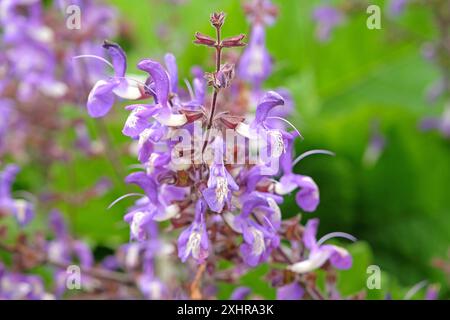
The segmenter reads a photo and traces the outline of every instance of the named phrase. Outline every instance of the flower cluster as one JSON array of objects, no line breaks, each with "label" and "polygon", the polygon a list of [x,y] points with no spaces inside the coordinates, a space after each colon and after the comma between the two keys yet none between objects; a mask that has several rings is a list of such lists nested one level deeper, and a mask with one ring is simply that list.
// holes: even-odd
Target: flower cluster
[{"label": "flower cluster", "polygon": [[[272,74],[274,62],[266,45],[266,32],[275,21],[279,10],[268,0],[251,0],[243,7],[251,29],[248,44],[244,34],[228,37],[221,35],[226,14],[216,12],[209,17],[216,36],[196,32],[193,43],[211,48],[214,54],[214,70],[207,72],[196,66],[191,69],[192,79],[181,84],[175,55],[167,53],[161,61],[145,58],[136,65],[143,76],[127,74],[127,58],[123,49],[115,42],[105,41],[102,48],[96,44],[97,40],[114,36],[116,30],[110,23],[115,12],[93,0],[58,0],[51,4],[36,0],[2,0],[0,22],[3,30],[0,57],[0,150],[11,152],[11,142],[19,139],[1,140],[9,134],[39,137],[35,128],[56,130],[67,125],[57,114],[56,109],[67,103],[78,105],[83,97],[87,95],[87,113],[94,118],[105,117],[119,100],[135,101],[125,107],[129,113],[121,132],[132,140],[139,169],[126,177],[126,183],[138,186],[143,192],[125,194],[110,205],[130,196],[139,196],[123,217],[129,227],[131,240],[112,251],[89,247],[89,241],[75,236],[59,210],[49,210],[57,200],[69,205],[83,203],[104,193],[110,182],[103,179],[87,190],[78,192],[31,195],[12,191],[19,166],[7,164],[0,173],[0,219],[16,219],[19,226],[17,233],[5,225],[0,226],[0,250],[12,258],[0,264],[0,299],[60,299],[65,297],[107,299],[212,299],[218,297],[219,282],[240,285],[239,278],[259,265],[267,262],[269,270],[264,279],[276,290],[276,299],[363,299],[364,291],[344,298],[338,290],[336,269],[349,269],[353,263],[350,251],[328,240],[338,238],[355,241],[352,235],[335,231],[318,238],[319,219],[311,218],[304,225],[299,214],[282,215],[282,204],[290,194],[302,213],[314,212],[320,204],[319,187],[311,177],[298,173],[297,165],[306,157],[316,154],[333,154],[325,150],[312,150],[296,156],[295,144],[302,137],[298,129],[286,119],[294,106],[289,92],[284,88],[268,89],[264,83]],[[109,151],[92,142],[81,118],[70,123],[76,134],[75,145],[88,155]],[[61,29],[61,11],[70,4],[78,5],[84,13],[82,29],[74,33]],[[341,23],[343,17],[328,10],[317,10],[315,16],[325,24],[319,27],[319,37],[327,38],[333,27]],[[376,128],[367,152],[367,163],[375,163],[384,146],[383,138]],[[44,207],[50,232],[26,227]],[[236,286],[229,299],[260,298],[250,287]],[[408,300],[427,284],[422,282],[412,288],[404,298]],[[436,298],[438,288],[430,285],[425,297]],[[316,281],[319,268],[324,274],[324,290]],[[52,156],[51,152],[41,145],[40,153]],[[38,106],[42,117],[36,117],[34,105]],[[105,64],[113,70],[105,73]],[[55,142],[43,139],[51,147]]]}]

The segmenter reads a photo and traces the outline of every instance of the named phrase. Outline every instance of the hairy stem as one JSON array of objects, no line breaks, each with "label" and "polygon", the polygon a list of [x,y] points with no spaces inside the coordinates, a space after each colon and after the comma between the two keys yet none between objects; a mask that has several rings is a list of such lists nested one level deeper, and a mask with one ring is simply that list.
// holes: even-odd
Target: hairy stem
[{"label": "hairy stem", "polygon": [[202,263],[204,264],[199,265],[196,274],[192,283],[190,287],[191,298],[195,300],[199,300],[202,299],[201,284],[201,282],[202,276],[206,268],[206,263]]}]

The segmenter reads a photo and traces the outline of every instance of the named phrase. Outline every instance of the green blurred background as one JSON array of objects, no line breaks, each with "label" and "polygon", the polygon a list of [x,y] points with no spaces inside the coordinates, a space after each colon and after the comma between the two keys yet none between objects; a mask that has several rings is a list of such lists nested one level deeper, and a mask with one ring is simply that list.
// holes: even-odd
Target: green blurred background
[{"label": "green blurred background", "polygon": [[[279,6],[280,14],[275,24],[267,29],[267,46],[275,61],[275,71],[266,83],[267,87],[287,87],[295,99],[296,109],[291,118],[306,139],[297,145],[297,154],[313,148],[328,149],[336,152],[336,157],[316,156],[304,160],[296,169],[314,178],[321,189],[321,203],[316,213],[304,215],[304,219],[321,217],[320,234],[335,231],[345,231],[362,240],[349,246],[355,258],[353,270],[341,272],[340,286],[343,293],[353,293],[365,288],[366,267],[371,264],[379,265],[383,273],[382,290],[369,290],[369,298],[383,298],[389,291],[398,299],[413,285],[422,280],[441,284],[441,298],[448,298],[448,281],[442,271],[431,266],[434,258],[446,259],[450,241],[450,142],[435,132],[423,133],[418,130],[418,124],[425,115],[437,114],[442,108],[442,101],[431,108],[425,100],[425,89],[439,77],[439,71],[421,56],[422,43],[434,38],[436,31],[428,8],[412,7],[394,21],[385,18],[385,1],[372,1],[383,9],[382,30],[368,30],[366,26],[367,15],[364,10],[348,18],[343,26],[337,28],[328,43],[319,43],[315,38],[311,13],[316,4],[325,2],[306,0],[273,1]],[[209,32],[208,17],[212,11],[224,11],[228,14],[224,30],[225,36],[249,31],[239,0],[192,0],[176,6],[169,1],[110,0],[117,7],[126,27],[127,36],[116,39],[127,51],[129,72],[137,72],[136,63],[145,56],[160,60],[168,50],[177,56],[181,78],[190,77],[189,70],[193,64],[211,68],[213,63],[207,50],[192,44],[194,31]],[[100,257],[128,239],[128,227],[122,220],[126,207],[132,204],[133,198],[124,200],[110,210],[105,209],[113,200],[132,189],[117,178],[111,191],[103,197],[77,207],[61,203],[60,207],[72,221],[74,232],[97,248],[96,252]],[[46,176],[34,168],[25,168],[19,179],[22,188],[34,190],[49,181],[48,188],[76,192],[90,186],[101,176],[115,177],[107,159],[86,160],[81,154],[68,168],[62,163],[49,169]],[[372,166],[364,166],[362,158],[370,139],[371,125],[375,119],[380,123],[380,131],[386,139],[386,146],[377,163]],[[105,120],[117,151],[126,148],[130,141],[120,134],[127,112],[118,106]],[[269,298],[275,295],[259,277],[267,266],[262,266],[242,280],[242,284],[252,286],[257,293]],[[294,200],[289,199],[283,206],[283,214],[287,217],[299,213]],[[80,116],[71,107],[62,111],[65,117]],[[120,159],[124,169],[135,161],[132,157]],[[227,297],[232,287],[224,286],[218,296]],[[98,134],[92,119],[87,119],[93,136]],[[61,139],[73,139],[73,132]]]}]

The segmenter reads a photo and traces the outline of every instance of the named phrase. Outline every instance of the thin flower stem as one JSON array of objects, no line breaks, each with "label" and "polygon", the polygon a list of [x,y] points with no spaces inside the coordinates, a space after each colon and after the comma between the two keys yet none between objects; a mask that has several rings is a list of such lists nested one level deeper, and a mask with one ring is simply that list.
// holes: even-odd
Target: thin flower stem
[{"label": "thin flower stem", "polygon": [[109,67],[114,68],[112,64],[108,61],[102,57],[95,55],[78,55],[71,58],[74,60],[82,58],[93,58],[101,61],[108,65]]},{"label": "thin flower stem", "polygon": [[428,282],[427,280],[423,280],[412,287],[405,295],[403,299],[404,300],[409,300],[418,292],[428,284]]}]

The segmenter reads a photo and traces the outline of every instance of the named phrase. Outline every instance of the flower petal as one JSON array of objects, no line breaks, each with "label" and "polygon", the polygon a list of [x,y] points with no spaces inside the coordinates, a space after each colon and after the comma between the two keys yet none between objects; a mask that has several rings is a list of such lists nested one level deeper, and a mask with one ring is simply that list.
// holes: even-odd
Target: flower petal
[{"label": "flower petal", "polygon": [[142,93],[138,82],[129,79],[121,78],[119,84],[113,91],[118,97],[129,100],[136,100],[141,98],[142,97]]},{"label": "flower petal", "polygon": [[277,300],[299,300],[303,297],[304,293],[304,289],[296,282],[292,282],[292,283],[277,288]]},{"label": "flower petal", "polygon": [[315,183],[310,177],[297,175],[297,181],[299,188],[300,186],[300,191],[296,195],[296,202],[303,210],[307,212],[311,212],[315,211],[320,201],[319,191],[318,187]]},{"label": "flower petal", "polygon": [[298,273],[307,273],[315,270],[319,268],[328,260],[330,256],[330,252],[327,250],[321,250],[319,249],[312,252],[311,253],[308,259],[305,260],[294,264],[287,267],[290,271]]},{"label": "flower petal", "polygon": [[316,241],[318,227],[319,223],[319,219],[315,218],[314,219],[310,219],[305,226],[303,237],[303,241],[307,249],[312,250],[316,248],[317,246],[317,239]]},{"label": "flower petal", "polygon": [[153,106],[149,105],[134,105],[132,110],[125,123],[124,127],[122,131],[125,136],[135,137],[140,135],[142,131],[143,131],[147,128],[149,124],[148,119],[152,114],[156,112]]},{"label": "flower petal", "polygon": [[268,115],[270,110],[277,106],[284,105],[284,100],[281,95],[274,91],[267,91],[269,92],[265,93],[262,99],[259,103],[256,110],[255,119],[253,123],[252,124],[253,127],[260,124],[265,121]]},{"label": "flower petal", "polygon": [[331,251],[330,259],[330,263],[336,268],[338,269],[345,270],[351,268],[352,264],[352,257],[349,252],[345,249],[344,248],[333,245],[325,245],[320,248]]}]

